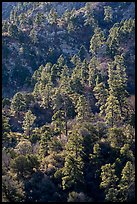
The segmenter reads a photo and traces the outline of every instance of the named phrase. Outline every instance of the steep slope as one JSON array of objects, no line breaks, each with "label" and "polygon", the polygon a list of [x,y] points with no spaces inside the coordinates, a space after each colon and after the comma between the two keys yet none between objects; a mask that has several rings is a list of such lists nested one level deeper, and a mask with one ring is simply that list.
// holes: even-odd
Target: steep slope
[{"label": "steep slope", "polygon": [[[123,20],[134,18],[135,9],[133,2],[126,2],[128,3],[121,2],[117,3],[111,2],[90,2],[86,4],[86,2],[33,2],[35,3],[27,2],[10,2],[3,2],[3,19],[8,19],[3,21],[2,41],[3,45],[2,49],[3,57],[2,63],[3,65],[3,96],[11,96],[19,90],[23,90],[31,86],[30,79],[33,73],[40,65],[44,65],[48,62],[55,63],[59,56],[62,54],[69,60],[73,55],[78,53],[82,44],[89,52],[90,40],[94,34],[94,22],[104,31],[107,39],[110,32],[109,31],[117,21],[118,24]],[[112,9],[113,18],[111,23],[104,22],[104,10],[105,6],[110,6]],[[134,50],[133,40],[131,38],[131,42],[121,45],[128,53],[128,50]],[[133,82],[134,68],[134,61],[130,60],[131,64],[128,64],[129,71]],[[130,82],[130,88],[132,93],[133,91],[134,81],[132,86]],[[100,50],[100,57],[103,52],[103,50]],[[12,89],[8,90],[10,86]]]}]

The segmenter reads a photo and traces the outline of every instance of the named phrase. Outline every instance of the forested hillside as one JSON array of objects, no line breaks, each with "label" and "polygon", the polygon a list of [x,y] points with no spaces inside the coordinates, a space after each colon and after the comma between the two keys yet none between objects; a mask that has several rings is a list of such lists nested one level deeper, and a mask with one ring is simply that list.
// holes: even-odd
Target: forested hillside
[{"label": "forested hillside", "polygon": [[135,2],[2,2],[2,9],[2,194],[3,202],[119,202],[128,202],[135,201],[135,84]]}]

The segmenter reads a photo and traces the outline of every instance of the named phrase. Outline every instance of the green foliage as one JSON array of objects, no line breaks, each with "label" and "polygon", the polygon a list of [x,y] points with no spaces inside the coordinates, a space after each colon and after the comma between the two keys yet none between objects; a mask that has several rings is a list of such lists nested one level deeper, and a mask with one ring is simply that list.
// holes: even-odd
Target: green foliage
[{"label": "green foliage", "polygon": [[19,92],[15,94],[12,100],[11,105],[11,109],[17,112],[17,114],[20,110],[21,111],[25,109],[25,105],[24,98],[22,93]]},{"label": "green foliage", "polygon": [[51,25],[56,25],[57,24],[57,20],[58,16],[56,10],[55,9],[51,9],[49,15],[48,16],[48,20]]},{"label": "green foliage", "polygon": [[83,44],[80,48],[79,52],[78,53],[79,58],[80,56],[81,61],[82,61],[87,58],[88,52]]},{"label": "green foliage", "polygon": [[67,201],[70,202],[90,202],[93,200],[89,198],[82,192],[78,193],[73,191],[69,193],[69,196]]},{"label": "green foliage", "polygon": [[120,196],[120,202],[123,202],[129,200],[129,201],[133,201],[135,197],[134,193],[135,187],[135,168],[133,164],[129,161],[128,161],[124,167],[121,174],[121,179],[118,186],[121,189],[119,190]]},{"label": "green foliage", "polygon": [[129,202],[135,201],[135,131],[134,117],[135,115],[134,90],[131,94],[134,85],[134,63],[135,33],[134,2],[72,2],[68,3],[64,2],[15,2],[3,3],[2,38],[2,82],[3,86],[2,117],[2,188],[3,202],[100,202]]},{"label": "green foliage", "polygon": [[101,28],[97,27],[98,28],[95,28],[94,34],[91,39],[90,44],[90,52],[94,55],[98,53],[100,47],[101,48],[105,43],[105,39],[103,31],[102,32]]},{"label": "green foliage", "polygon": [[47,156],[49,148],[49,142],[51,141],[52,133],[49,127],[47,126],[42,126],[41,131],[40,146],[40,154],[44,156],[44,157]]},{"label": "green foliage", "polygon": [[8,31],[9,35],[10,35],[15,38],[19,37],[18,36],[18,27],[14,24],[10,24],[8,28]]},{"label": "green foliage", "polygon": [[92,113],[88,104],[84,96],[81,95],[78,100],[76,107],[77,117],[78,121],[85,121],[83,120],[87,121],[89,120],[90,122],[93,118],[93,113]]},{"label": "green foliage", "polygon": [[68,153],[68,154],[65,159],[65,163],[63,169],[63,174],[62,183],[63,189],[72,189],[76,190],[80,184],[81,184],[84,182],[83,173],[83,162],[81,157],[83,150],[82,142],[83,140],[82,136],[79,134],[78,130],[76,130],[71,134],[69,135],[68,144],[67,142],[66,150]]},{"label": "green foliage", "polygon": [[100,110],[100,115],[104,115],[105,113],[105,106],[107,98],[108,90],[106,88],[104,83],[102,82],[98,83],[97,81],[96,84],[96,85],[94,89],[93,90],[95,96],[97,100],[96,104],[97,108],[98,106]]},{"label": "green foliage", "polygon": [[104,16],[105,14],[104,20],[108,22],[113,20],[111,19],[113,18],[112,15],[112,8],[109,6],[105,6],[104,9]]},{"label": "green foliage", "polygon": [[99,63],[96,57],[94,56],[90,61],[88,68],[89,70],[89,75],[88,73],[89,77],[88,79],[89,85],[89,86],[94,87],[96,83],[96,79],[98,75],[97,76],[98,72],[97,68],[99,65]]},{"label": "green foliage", "polygon": [[3,176],[2,177],[2,198],[3,202],[24,202],[24,188],[23,183],[14,179],[9,175],[5,175]]},{"label": "green foliage", "polygon": [[101,175],[102,182],[100,183],[100,187],[105,189],[106,195],[106,201],[111,201],[115,202],[116,200],[117,191],[116,184],[118,180],[117,175],[116,177],[115,172],[114,165],[108,164],[107,164],[103,166],[102,165],[101,170],[102,170]]},{"label": "green foliage", "polygon": [[114,127],[115,128],[110,128],[108,131],[108,138],[112,147],[119,148],[123,146],[126,140],[126,138],[123,132],[122,128],[118,128]]},{"label": "green foliage", "polygon": [[24,134],[27,136],[30,136],[30,132],[32,129],[33,124],[36,118],[36,116],[32,114],[33,113],[29,110],[25,115],[23,123]]},{"label": "green foliage", "polygon": [[13,171],[13,172],[17,173],[18,176],[22,178],[24,178],[29,176],[36,170],[34,169],[38,169],[39,167],[39,162],[36,156],[31,154],[25,156],[24,155],[20,155],[15,158],[15,159],[11,161],[11,168]]}]

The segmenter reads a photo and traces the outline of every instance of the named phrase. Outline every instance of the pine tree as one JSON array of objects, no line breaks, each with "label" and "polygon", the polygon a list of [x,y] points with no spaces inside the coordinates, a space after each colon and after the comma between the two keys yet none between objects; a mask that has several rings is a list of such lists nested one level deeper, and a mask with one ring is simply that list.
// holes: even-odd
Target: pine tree
[{"label": "pine tree", "polygon": [[112,166],[109,162],[109,164],[107,164],[101,167],[101,176],[102,182],[100,183],[100,187],[105,189],[105,193],[106,195],[105,200],[108,201],[113,201],[113,202],[117,201],[117,194],[118,192],[116,187],[117,185],[118,178],[115,173],[115,169],[113,164]]},{"label": "pine tree", "polygon": [[96,80],[98,72],[97,67],[98,69],[99,63],[96,57],[94,56],[90,61],[90,62],[88,66],[89,74],[88,72],[89,77],[88,79],[89,87],[90,85],[93,89],[94,88],[96,84]]},{"label": "pine tree", "polygon": [[88,75],[88,63],[86,59],[84,59],[81,65],[81,81],[83,84],[87,83]]},{"label": "pine tree", "polygon": [[76,106],[77,118],[78,121],[84,121],[91,120],[93,119],[93,115],[87,102],[84,96],[81,95],[81,97],[80,95]]},{"label": "pine tree", "polygon": [[107,23],[108,22],[112,21],[113,16],[112,15],[112,8],[109,6],[105,6],[104,9],[104,15],[105,15],[104,19]]},{"label": "pine tree", "polygon": [[88,53],[84,45],[83,44],[80,48],[79,52],[78,53],[79,58],[80,56],[81,61],[82,61],[87,58]]},{"label": "pine tree", "polygon": [[120,113],[119,104],[117,99],[110,90],[109,93],[109,95],[106,102],[105,107],[106,105],[105,114],[105,122],[111,127],[113,127],[119,125],[121,124],[119,123],[121,120]]},{"label": "pine tree", "polygon": [[60,77],[60,87],[62,91],[62,92],[66,92],[66,93],[70,92],[70,79],[69,70],[67,66],[68,65],[64,65],[62,68],[62,71]]},{"label": "pine tree", "polygon": [[119,124],[123,121],[122,120],[120,109],[118,98],[117,91],[119,86],[119,82],[117,78],[120,77],[117,74],[116,70],[116,66],[115,62],[110,63],[112,64],[107,64],[109,65],[108,70],[108,83],[109,87],[108,96],[106,103],[106,112],[105,110],[106,115],[105,117],[106,123],[110,125],[110,127],[113,127],[115,125],[121,125]]},{"label": "pine tree", "polygon": [[[116,107],[113,109],[117,115],[117,120],[119,117],[119,121],[122,121],[128,113],[127,114],[128,110],[127,103],[127,99],[126,99],[128,94],[126,90],[126,84],[127,80],[125,67],[124,64],[123,57],[122,55],[120,56],[115,56],[115,60],[110,64],[109,65],[108,74],[109,80],[108,78],[109,92],[109,97],[108,97],[106,106],[108,106],[107,109],[107,111],[109,111],[109,107],[112,109],[110,106],[109,101]],[[112,110],[110,111],[112,112]],[[112,113],[110,114],[112,115]]]},{"label": "pine tree", "polygon": [[109,31],[109,36],[108,36],[106,44],[107,44],[109,56],[110,54],[112,58],[117,54],[119,53],[120,40],[119,37],[119,23],[115,23],[111,29]]},{"label": "pine tree", "polygon": [[85,8],[85,16],[84,14],[85,20],[85,24],[83,25],[88,25],[92,26],[93,30],[94,29],[96,28],[98,23],[97,24],[97,19],[95,17],[95,10],[92,6],[92,2],[87,2]]},{"label": "pine tree", "polygon": [[100,116],[106,115],[105,114],[105,106],[107,98],[108,92],[108,90],[106,88],[104,83],[102,82],[99,83],[98,81],[98,77],[97,75],[96,84],[96,85],[93,90],[95,96],[97,100],[96,105],[98,108],[99,106],[100,114],[99,112]]},{"label": "pine tree", "polygon": [[65,60],[63,54],[61,55],[60,56],[57,61],[57,64],[59,68],[59,76],[61,73],[62,69],[65,64]]},{"label": "pine tree", "polygon": [[105,44],[105,39],[103,31],[102,32],[101,28],[97,27],[96,29],[95,27],[94,34],[91,39],[90,42],[90,52],[94,55],[96,55],[98,52],[100,47]]},{"label": "pine tree", "polygon": [[76,66],[79,66],[81,63],[81,61],[79,57],[75,54],[71,59],[70,61]]},{"label": "pine tree", "polygon": [[39,149],[40,156],[42,153],[43,157],[44,157],[48,155],[49,145],[50,140],[51,142],[52,133],[49,126],[44,125],[43,127],[42,125],[41,131],[42,137],[41,135],[40,146],[40,151]]},{"label": "pine tree", "polygon": [[124,59],[123,55],[117,55],[116,57],[115,55],[115,59],[114,62],[116,66],[116,74],[117,78],[116,79],[117,81],[115,85],[115,96],[117,97],[119,104],[121,116],[122,117],[126,116],[126,111],[128,108],[127,104],[127,100],[128,92],[126,91],[127,83],[126,67],[124,65]]},{"label": "pine tree", "polygon": [[57,76],[58,71],[58,68],[56,64],[54,64],[51,69],[51,74],[50,78],[53,85],[56,85],[57,83],[58,74]]},{"label": "pine tree", "polygon": [[8,31],[9,35],[10,35],[15,38],[18,38],[19,34],[19,32],[18,27],[14,24],[10,24],[8,28]]},{"label": "pine tree", "polygon": [[62,183],[63,189],[70,189],[78,190],[76,189],[81,187],[80,186],[78,186],[83,184],[83,164],[84,166],[82,159],[83,148],[82,143],[83,139],[81,135],[79,134],[78,130],[75,129],[73,133],[69,135],[68,143],[67,143],[66,147],[67,155],[65,159],[65,163],[63,169],[63,174]]},{"label": "pine tree", "polygon": [[118,186],[119,188],[119,192],[120,202],[129,201],[133,201],[135,198],[135,168],[133,164],[129,161],[128,161],[124,167],[121,174],[121,178],[120,182]]},{"label": "pine tree", "polygon": [[32,129],[33,124],[36,118],[36,116],[32,114],[33,113],[29,110],[25,115],[23,123],[24,134],[26,134],[26,136],[30,136],[31,131]]},{"label": "pine tree", "polygon": [[48,20],[49,24],[51,24],[54,30],[55,33],[54,40],[56,44],[57,36],[57,28],[58,24],[57,26],[58,20],[58,15],[57,11],[53,8],[52,8],[49,13],[48,16]]},{"label": "pine tree", "polygon": [[14,96],[11,103],[11,110],[13,110],[18,116],[20,112],[20,111],[24,111],[25,109],[25,99],[23,94],[19,92],[17,92]]},{"label": "pine tree", "polygon": [[40,86],[40,93],[42,98],[42,102],[41,106],[45,108],[46,109],[47,108],[51,108],[52,104],[52,91],[53,93],[52,89],[52,85],[49,81],[43,88]]},{"label": "pine tree", "polygon": [[63,132],[64,128],[65,118],[65,114],[63,110],[60,109],[58,110],[53,114],[52,119],[55,129],[55,131],[57,131],[61,138],[61,133]]}]

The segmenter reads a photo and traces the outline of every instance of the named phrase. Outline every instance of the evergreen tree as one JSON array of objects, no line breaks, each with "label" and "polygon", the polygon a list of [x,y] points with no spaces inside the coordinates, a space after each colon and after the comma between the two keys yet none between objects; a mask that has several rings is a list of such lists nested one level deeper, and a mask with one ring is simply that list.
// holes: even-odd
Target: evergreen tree
[{"label": "evergreen tree", "polygon": [[81,65],[81,81],[83,84],[87,83],[88,77],[88,63],[86,59],[84,60],[83,61]]},{"label": "evergreen tree", "polygon": [[71,134],[69,136],[68,142],[66,146],[67,155],[65,159],[65,163],[63,169],[63,174],[62,183],[63,189],[73,189],[75,190],[80,189],[80,185],[84,184],[83,183],[83,162],[81,157],[83,150],[82,143],[83,139],[81,135],[79,134],[78,130],[73,130],[75,131]]},{"label": "evergreen tree", "polygon": [[10,35],[15,38],[18,38],[19,33],[18,28],[15,24],[10,24],[8,28],[8,31],[9,35]]},{"label": "evergreen tree", "polygon": [[57,83],[58,74],[57,76],[58,71],[58,68],[56,64],[54,64],[51,69],[51,76],[50,76],[52,84],[54,85],[58,84]]},{"label": "evergreen tree", "polygon": [[118,186],[120,188],[119,190],[120,202],[129,201],[133,201],[135,198],[135,193],[134,195],[135,189],[135,168],[133,164],[129,161],[128,161],[124,167],[121,174],[121,179]]},{"label": "evergreen tree", "polygon": [[107,23],[108,22],[112,21],[113,16],[112,15],[112,8],[109,6],[105,6],[104,9],[104,15],[105,15],[104,19]]},{"label": "evergreen tree", "polygon": [[30,32],[30,35],[29,35],[32,41],[32,43],[36,44],[37,42],[38,44],[38,40],[37,33],[33,28]]},{"label": "evergreen tree", "polygon": [[98,72],[97,67],[98,69],[99,63],[96,57],[94,57],[96,56],[92,57],[92,59],[91,59],[88,67],[89,73],[88,72],[89,77],[88,79],[89,87],[90,85],[93,89],[94,88],[96,84],[96,80]]},{"label": "evergreen tree", "polygon": [[[96,105],[98,108],[99,106],[100,113],[98,113],[102,116],[105,115],[105,106],[107,98],[108,91],[105,86],[106,85],[102,82],[99,83],[97,78],[96,83],[96,85],[93,90],[95,96],[97,100]],[[98,76],[97,77],[98,79]]]},{"label": "evergreen tree", "polygon": [[17,92],[14,96],[11,103],[11,109],[16,112],[14,113],[18,113],[16,114],[18,115],[20,111],[24,111],[25,109],[25,99],[23,94],[19,92]]},{"label": "evergreen tree", "polygon": [[33,124],[36,118],[36,116],[32,114],[33,113],[29,110],[25,115],[23,123],[24,134],[26,134],[26,136],[30,136],[31,131],[32,129]]},{"label": "evergreen tree", "polygon": [[108,83],[109,87],[108,96],[106,103],[106,114],[105,119],[107,124],[109,124],[112,128],[115,125],[120,125],[120,122],[122,122],[122,119],[120,109],[119,102],[117,96],[118,96],[117,93],[117,87],[119,87],[119,84],[117,79],[118,77],[116,73],[117,73],[115,67],[115,62],[111,62],[113,63],[109,64],[108,71]]},{"label": "evergreen tree", "polygon": [[116,77],[117,77],[116,79],[117,81],[114,88],[113,88],[115,92],[115,96],[117,97],[119,104],[121,116],[122,117],[126,116],[127,111],[126,110],[128,109],[127,102],[127,98],[128,94],[126,90],[127,85],[127,81],[126,68],[124,65],[124,59],[123,55],[117,55],[116,57],[115,55],[115,59],[114,61],[116,68]]},{"label": "evergreen tree", "polygon": [[60,87],[63,93],[64,92],[68,92],[66,93],[70,92],[70,77],[69,70],[67,66],[68,65],[64,65],[62,69],[62,71],[60,77]]},{"label": "evergreen tree", "polygon": [[115,126],[120,125],[121,117],[120,118],[120,113],[119,104],[117,99],[110,90],[105,106],[106,106],[105,113],[105,121],[110,127],[114,127]]},{"label": "evergreen tree", "polygon": [[83,44],[80,48],[79,52],[78,53],[79,58],[80,56],[81,61],[82,61],[87,58],[88,53],[84,45]]},{"label": "evergreen tree", "polygon": [[71,59],[70,61],[76,66],[79,66],[81,63],[81,61],[79,57],[75,54]]},{"label": "evergreen tree", "polygon": [[84,14],[85,18],[85,24],[83,25],[87,25],[92,26],[93,30],[94,29],[96,28],[98,23],[96,18],[95,17],[95,10],[92,6],[92,2],[87,2],[85,8],[85,16]]},{"label": "evergreen tree", "polygon": [[40,156],[42,153],[43,157],[44,157],[48,155],[49,145],[49,143],[51,139],[52,133],[49,127],[49,126],[44,125],[43,127],[42,125],[41,132],[42,136],[41,134],[40,145],[40,152],[39,150]]},{"label": "evergreen tree", "polygon": [[2,202],[23,202],[25,201],[25,197],[24,194],[25,196],[24,186],[23,182],[20,181],[11,176],[12,175],[6,174],[8,175],[3,175],[2,178]]},{"label": "evergreen tree", "polygon": [[101,176],[102,182],[100,183],[100,187],[105,189],[106,198],[105,196],[106,201],[111,201],[115,202],[117,201],[117,197],[116,199],[118,192],[116,187],[118,179],[115,173],[115,169],[113,164],[112,166],[109,162],[109,164],[107,164],[101,167]]},{"label": "evergreen tree", "polygon": [[102,32],[101,28],[97,27],[96,29],[95,27],[94,34],[91,39],[90,42],[90,52],[94,55],[96,55],[98,52],[100,47],[105,44],[105,39],[103,31]]},{"label": "evergreen tree", "polygon": [[81,95],[81,97],[80,95],[76,106],[77,118],[78,121],[82,121],[86,120],[84,121],[91,120],[93,119],[93,115],[87,102],[84,96]]},{"label": "evergreen tree", "polygon": [[9,27],[8,22],[9,21],[5,20],[3,21],[2,22],[2,33],[7,32],[8,32],[8,25]]},{"label": "evergreen tree", "polygon": [[60,55],[60,56],[57,61],[57,64],[59,68],[59,73],[58,74],[60,75],[62,71],[63,67],[65,64],[65,60],[63,55]]},{"label": "evergreen tree", "polygon": [[107,44],[109,56],[110,54],[112,58],[117,54],[119,54],[120,41],[119,36],[119,23],[115,23],[111,29],[109,31],[109,36],[108,36],[106,44]]}]

